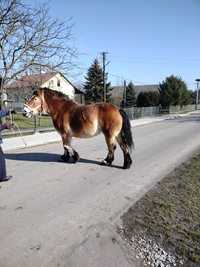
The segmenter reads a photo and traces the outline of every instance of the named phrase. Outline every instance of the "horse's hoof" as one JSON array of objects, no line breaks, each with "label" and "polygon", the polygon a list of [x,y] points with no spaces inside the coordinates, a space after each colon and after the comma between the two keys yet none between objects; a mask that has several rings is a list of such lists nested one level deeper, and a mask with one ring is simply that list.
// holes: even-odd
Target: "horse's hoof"
[{"label": "horse's hoof", "polygon": [[79,162],[80,157],[78,153],[75,151],[73,156],[72,157],[74,161],[75,164],[78,160]]},{"label": "horse's hoof", "polygon": [[70,158],[71,157],[65,156],[67,155],[63,155],[60,157],[60,161],[63,162],[68,162]]},{"label": "horse's hoof", "polygon": [[125,162],[123,168],[124,169],[129,169],[131,167],[132,163],[132,158],[131,160],[130,155]]},{"label": "horse's hoof", "polygon": [[129,169],[131,165],[129,164],[127,164],[123,166],[123,169]]},{"label": "horse's hoof", "polygon": [[100,165],[107,165],[107,162],[104,160],[103,159],[100,163]]},{"label": "horse's hoof", "polygon": [[109,162],[104,159],[105,160],[102,160],[100,164],[104,166],[111,166],[112,164],[112,162]]}]

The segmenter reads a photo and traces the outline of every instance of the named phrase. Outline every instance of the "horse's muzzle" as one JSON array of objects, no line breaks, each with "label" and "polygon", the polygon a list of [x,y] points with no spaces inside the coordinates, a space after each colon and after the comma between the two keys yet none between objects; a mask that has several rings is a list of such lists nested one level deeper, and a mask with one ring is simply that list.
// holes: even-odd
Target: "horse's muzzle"
[{"label": "horse's muzzle", "polygon": [[33,112],[28,108],[30,107],[24,106],[23,115],[24,116],[30,118],[33,116]]}]

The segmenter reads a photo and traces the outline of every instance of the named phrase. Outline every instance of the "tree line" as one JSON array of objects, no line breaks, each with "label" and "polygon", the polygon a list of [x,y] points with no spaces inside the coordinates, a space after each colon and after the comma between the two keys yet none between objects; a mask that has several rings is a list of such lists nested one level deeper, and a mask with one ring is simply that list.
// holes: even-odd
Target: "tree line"
[{"label": "tree line", "polygon": [[[135,87],[132,81],[129,82],[125,89],[123,94],[123,98],[120,104],[121,108],[127,108],[136,106],[139,107],[158,106],[162,106],[162,108],[166,108],[172,105],[179,105],[181,106],[195,103],[196,97],[195,92],[188,90],[186,83],[179,77],[172,75],[161,82],[158,87],[158,91],[140,92],[136,97],[136,92]],[[103,81],[103,72],[100,64],[96,58],[88,70],[85,80],[84,86],[86,103],[97,102],[103,101],[104,90]],[[112,102],[111,92],[112,90],[111,83],[107,82],[107,73],[106,76],[106,98],[107,102]]]},{"label": "tree line", "polygon": [[[74,67],[74,58],[76,58],[77,52],[73,45],[72,31],[73,25],[70,19],[64,21],[52,18],[47,4],[41,4],[35,7],[28,5],[26,0],[0,0],[0,93],[2,93],[7,83],[14,79],[17,79],[29,72],[34,73],[50,71],[60,71],[66,74],[70,70]],[[194,103],[196,96],[195,92],[189,91],[185,83],[181,78],[172,75],[164,80],[159,86],[158,92],[142,92],[137,96],[134,84],[131,82],[127,85],[121,103],[121,107],[144,106],[155,106],[160,105],[163,107],[167,107],[171,105],[184,105]],[[102,68],[97,59],[95,59],[88,71],[86,75],[84,84],[86,103],[104,101],[104,95],[107,102],[112,102],[112,87],[110,82],[108,82],[108,74],[103,72]]]}]

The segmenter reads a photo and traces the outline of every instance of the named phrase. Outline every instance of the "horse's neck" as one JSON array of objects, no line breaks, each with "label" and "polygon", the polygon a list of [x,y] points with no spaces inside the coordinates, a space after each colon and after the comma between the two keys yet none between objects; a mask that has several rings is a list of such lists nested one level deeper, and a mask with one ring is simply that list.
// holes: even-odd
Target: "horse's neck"
[{"label": "horse's neck", "polygon": [[62,114],[63,112],[68,113],[66,112],[71,112],[71,110],[78,104],[70,100],[61,99],[57,98],[53,99],[54,98],[48,98],[50,99],[46,99],[46,103],[48,107],[48,112],[49,114],[52,118],[57,117],[58,114]]}]

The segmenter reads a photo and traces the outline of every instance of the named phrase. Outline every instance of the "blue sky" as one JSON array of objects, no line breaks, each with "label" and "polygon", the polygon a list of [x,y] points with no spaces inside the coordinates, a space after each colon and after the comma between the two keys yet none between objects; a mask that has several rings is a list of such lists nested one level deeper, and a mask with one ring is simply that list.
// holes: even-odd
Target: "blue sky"
[{"label": "blue sky", "polygon": [[[191,89],[194,89],[194,79],[200,78],[200,35],[199,31],[200,21],[200,0],[100,0],[75,0],[71,1],[63,0],[51,0],[49,3],[51,10],[51,15],[63,19],[72,17],[74,24],[73,32],[75,45],[81,55],[78,60],[81,71],[80,75],[73,78],[80,82],[95,57],[100,58],[100,53],[104,51],[108,52],[108,59],[110,62],[107,68],[110,75],[109,77],[113,84],[120,83],[122,79],[132,80],[136,84],[146,84],[159,83],[172,73],[183,78]],[[27,0],[33,4],[40,3],[46,1],[40,0]]]}]

